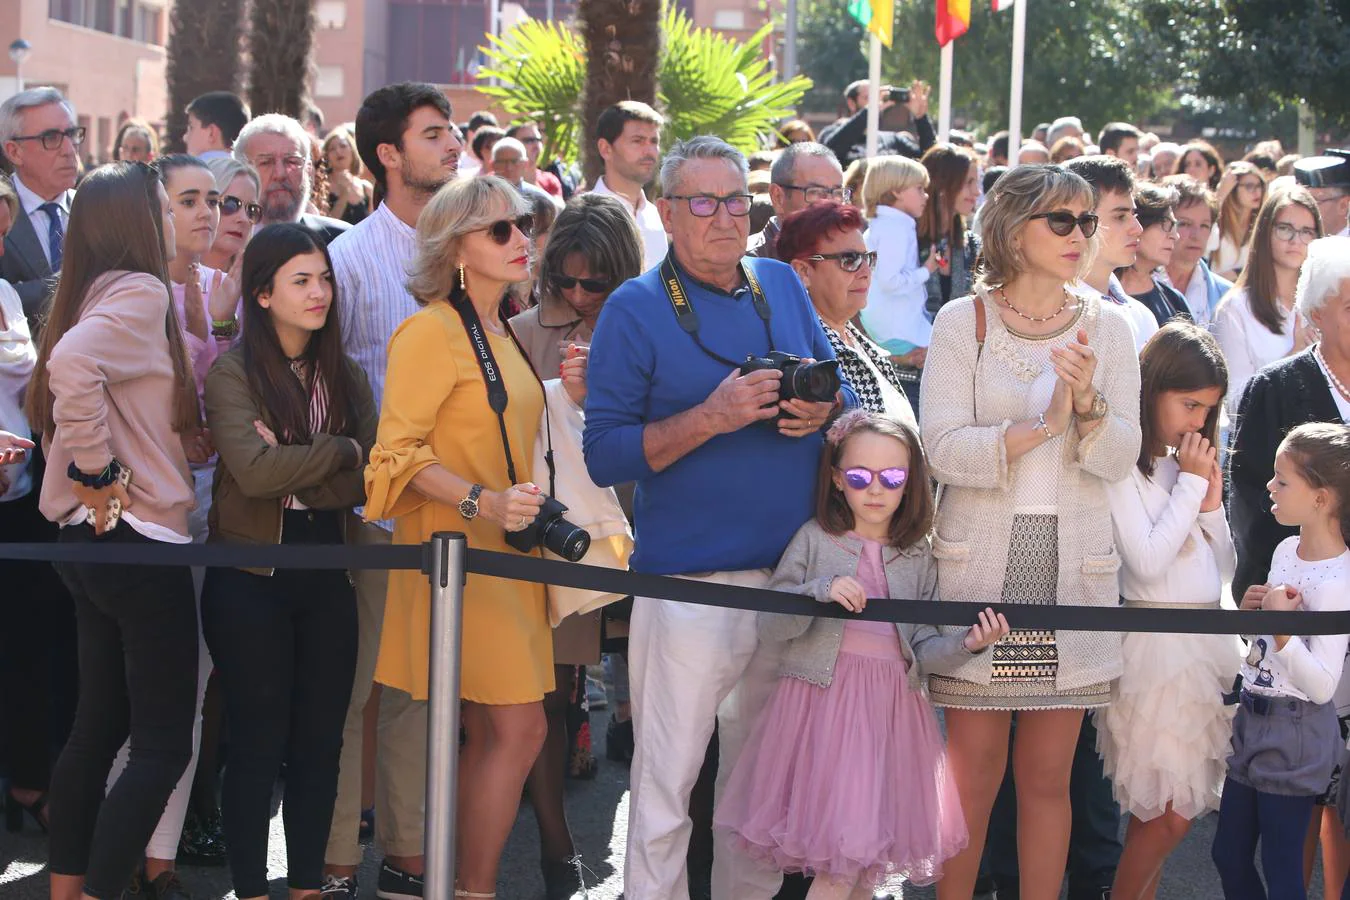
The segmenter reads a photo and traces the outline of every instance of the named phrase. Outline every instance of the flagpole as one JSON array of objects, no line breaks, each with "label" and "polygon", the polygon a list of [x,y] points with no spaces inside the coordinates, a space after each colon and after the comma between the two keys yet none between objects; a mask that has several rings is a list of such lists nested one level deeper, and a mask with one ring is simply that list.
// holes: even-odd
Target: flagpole
[{"label": "flagpole", "polygon": [[942,142],[948,141],[951,127],[951,101],[954,55],[954,41],[950,41],[940,49],[939,102],[938,131],[937,139]]},{"label": "flagpole", "polygon": [[880,112],[881,62],[881,41],[875,33],[869,33],[869,80],[866,155],[869,159],[877,156]]},{"label": "flagpole", "polygon": [[1016,0],[1014,7],[1010,107],[1008,159],[1011,164],[1016,160],[1021,140],[1023,88],[1026,20],[1027,6],[1030,0]]}]

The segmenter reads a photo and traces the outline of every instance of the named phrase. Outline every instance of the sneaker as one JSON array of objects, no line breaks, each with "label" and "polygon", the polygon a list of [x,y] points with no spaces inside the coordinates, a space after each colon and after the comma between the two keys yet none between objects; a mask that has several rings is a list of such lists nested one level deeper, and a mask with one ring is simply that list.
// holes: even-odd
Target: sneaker
[{"label": "sneaker", "polygon": [[146,885],[145,896],[151,900],[191,900],[191,896],[183,886],[175,871],[167,871],[162,873]]},{"label": "sneaker", "polygon": [[380,869],[377,884],[376,897],[382,900],[422,900],[424,887],[422,876],[408,873],[394,867],[387,862],[383,862]]},{"label": "sneaker", "polygon": [[331,875],[326,875],[319,896],[325,900],[356,900],[358,893],[358,883],[355,877],[343,877]]},{"label": "sneaker", "polygon": [[180,837],[177,859],[183,865],[210,867],[224,866],[228,860],[223,833],[223,823],[218,810],[203,818],[190,811]]}]

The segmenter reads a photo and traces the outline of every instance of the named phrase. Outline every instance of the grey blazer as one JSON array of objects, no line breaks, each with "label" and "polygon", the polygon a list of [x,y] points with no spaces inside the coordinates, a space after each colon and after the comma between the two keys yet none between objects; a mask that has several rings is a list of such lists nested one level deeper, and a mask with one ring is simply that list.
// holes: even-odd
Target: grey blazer
[{"label": "grey blazer", "polygon": [[[48,257],[44,252],[36,232],[34,223],[24,209],[20,208],[20,212],[4,242],[4,255],[0,259],[0,277],[11,284],[20,296],[25,314],[31,318],[43,312],[54,289],[55,281]],[[48,227],[44,214],[36,227]],[[68,199],[74,197],[71,191]]]},{"label": "grey blazer", "polygon": [[[861,541],[844,535],[830,535],[813,519],[799,530],[782,557],[769,584],[770,589],[813,596],[820,603],[828,603],[832,579],[856,574],[861,551]],[[779,672],[781,677],[795,677],[826,688],[831,684],[835,663],[842,643],[845,619],[761,613],[757,621],[761,640],[774,642],[791,641],[782,653]],[[909,663],[908,678],[911,689],[920,690],[929,674],[943,674],[970,660],[972,655],[964,646],[964,634],[941,635],[935,626],[897,623],[903,658]],[[902,550],[885,549],[883,556],[889,596],[900,599],[937,599],[937,572],[928,539]]]}]

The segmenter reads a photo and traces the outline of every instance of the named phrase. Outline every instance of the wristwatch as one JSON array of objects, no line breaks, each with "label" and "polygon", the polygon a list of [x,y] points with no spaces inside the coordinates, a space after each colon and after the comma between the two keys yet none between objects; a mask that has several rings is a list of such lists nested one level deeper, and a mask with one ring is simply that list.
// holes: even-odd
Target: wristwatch
[{"label": "wristwatch", "polygon": [[1079,421],[1089,422],[1098,420],[1104,417],[1108,411],[1107,401],[1103,393],[1099,390],[1097,390],[1091,407],[1088,413],[1078,415]]},{"label": "wristwatch", "polygon": [[482,484],[474,484],[471,489],[466,498],[458,504],[458,509],[462,517],[467,520],[472,520],[480,513],[478,500],[483,490]]}]

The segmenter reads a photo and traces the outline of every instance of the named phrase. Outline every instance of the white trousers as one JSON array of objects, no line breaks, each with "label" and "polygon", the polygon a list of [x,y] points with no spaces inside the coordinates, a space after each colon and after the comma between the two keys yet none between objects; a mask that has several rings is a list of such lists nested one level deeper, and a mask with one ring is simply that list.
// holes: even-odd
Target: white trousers
[{"label": "white trousers", "polygon": [[[687,808],[716,722],[720,751],[716,793],[719,797],[776,679],[780,645],[759,645],[755,612],[637,597],[630,623],[629,656],[632,710],[635,732],[625,870],[626,900],[689,900],[686,858],[692,827]],[[769,900],[781,887],[781,873],[762,866],[735,849],[722,833],[714,832],[712,900]],[[691,580],[763,588],[771,574],[768,569],[708,574]]]}]

